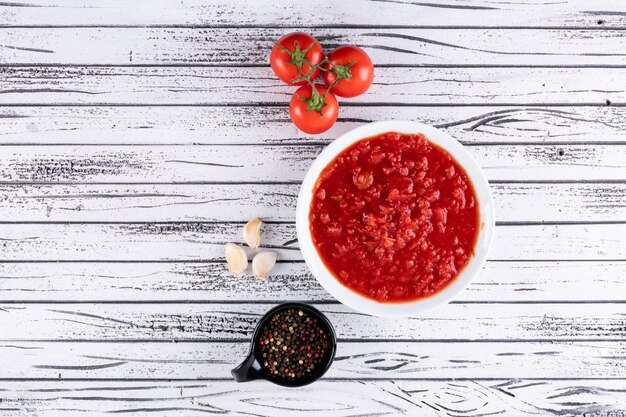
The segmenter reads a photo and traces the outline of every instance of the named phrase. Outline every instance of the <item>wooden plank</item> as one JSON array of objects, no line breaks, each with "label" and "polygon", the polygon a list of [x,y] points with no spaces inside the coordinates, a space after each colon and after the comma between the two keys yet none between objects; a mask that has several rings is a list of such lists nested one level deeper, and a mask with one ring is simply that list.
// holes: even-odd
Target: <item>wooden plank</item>
[{"label": "wooden plank", "polygon": [[507,108],[483,106],[419,107],[368,106],[364,107],[344,106],[336,125],[327,132],[313,137],[299,133],[288,118],[286,107],[198,107],[157,107],[23,107],[0,107],[3,128],[0,134],[0,144],[78,144],[82,145],[105,144],[202,144],[226,143],[231,144],[260,143],[271,144],[292,143],[329,142],[352,128],[371,121],[393,119],[418,121],[439,127],[463,143],[559,143],[626,142],[626,108],[613,106],[544,108],[538,107],[515,107]]},{"label": "wooden plank", "polygon": [[[9,222],[95,222],[124,220],[129,222],[206,221],[240,221],[258,216],[268,221],[293,221],[299,189],[299,184],[132,184],[124,185],[88,184],[0,184],[0,200],[2,204],[2,221]],[[626,220],[626,184],[603,183],[497,183],[491,185],[495,206],[496,220],[500,222],[596,222]],[[533,200],[533,210],[526,209],[529,199]]]},{"label": "wooden plank", "polygon": [[550,26],[557,27],[568,26],[593,28],[607,26],[624,26],[626,9],[620,0],[606,0],[596,3],[590,3],[585,0],[571,0],[556,2],[541,0],[514,2],[507,0],[466,0],[462,1],[432,0],[425,2],[394,1],[374,2],[359,0],[344,3],[330,4],[322,0],[312,0],[299,5],[296,11],[289,0],[278,0],[260,5],[254,0],[237,1],[236,6],[226,0],[207,2],[200,0],[187,0],[183,3],[169,0],[135,0],[131,7],[122,0],[106,0],[88,8],[79,0],[30,0],[4,3],[0,6],[0,25],[26,25],[30,26],[65,25],[199,25],[236,27],[245,25],[256,26],[278,26],[298,28],[309,26],[340,25],[381,25],[439,26],[444,27],[453,25],[474,27],[489,26]]},{"label": "wooden plank", "polygon": [[[107,67],[6,67],[0,68],[0,104],[120,104],[174,104],[178,105],[197,104],[223,104],[250,105],[254,103],[284,104],[284,117],[287,117],[287,103],[294,90],[277,79],[269,67]],[[624,104],[626,95],[626,68],[401,68],[378,67],[374,82],[368,92],[358,97],[355,102],[433,105],[479,104],[488,105],[539,105],[544,103],[605,105],[608,101],[615,104]]]},{"label": "wooden plank", "polygon": [[[200,28],[30,28],[0,28],[0,62],[14,64],[138,65],[205,64],[214,65],[268,65],[269,54],[274,42],[291,29],[256,28],[232,29]],[[614,30],[597,30],[590,36],[589,30],[436,29],[399,29],[369,28],[365,29],[316,29],[310,30],[328,51],[342,44],[356,44],[366,49],[375,64],[396,65],[552,65],[622,65],[626,63],[622,32]]]},{"label": "wooden plank", "polygon": [[[22,224],[16,223],[0,224],[0,239],[2,246],[0,261],[171,261],[222,261],[224,254],[224,244],[228,242],[242,242],[241,223],[134,223]],[[489,260],[619,260],[626,259],[623,237],[626,233],[626,223],[612,224],[515,225],[497,226]],[[276,251],[281,261],[303,260],[297,244],[295,223],[278,223],[265,226],[263,237],[263,247]]]},{"label": "wooden plank", "polygon": [[[265,301],[306,300],[312,302],[335,302],[334,298],[319,285],[304,263],[278,263],[268,280],[256,280],[249,276],[235,279],[223,263],[105,263],[82,262],[78,263],[20,263],[2,262],[0,266],[0,301],[88,301],[119,300],[183,302],[196,301]],[[620,261],[547,262],[489,261],[471,285],[456,299],[460,302],[529,302],[624,301],[623,278],[626,274],[626,262]]]},{"label": "wooden plank", "polygon": [[[355,312],[340,304],[316,305],[331,320],[340,340],[447,341],[555,341],[559,340],[576,341],[623,341],[626,337],[624,322],[626,303],[545,304],[508,304],[504,307],[496,303],[480,304],[451,304],[415,318],[398,319],[374,317]],[[61,304],[1,304],[0,339],[8,344],[29,341],[135,341],[140,344],[149,341],[200,341],[208,343],[221,340],[246,341],[260,316],[276,304],[257,303],[212,303],[186,304],[119,302],[115,303]]]},{"label": "wooden plank", "polygon": [[[349,379],[364,380],[392,378],[415,379],[490,378],[594,378],[601,374],[604,378],[626,378],[626,342],[524,342],[520,343],[498,342],[423,343],[419,342],[378,343],[366,342],[339,343],[336,358],[326,377],[332,379]],[[0,369],[0,379],[95,379],[140,378],[148,375],[153,379],[175,379],[230,378],[230,370],[246,358],[249,348],[249,342],[214,342],[209,353],[204,343],[71,343],[32,343],[0,344],[0,351],[3,365]],[[466,352],[472,352],[471,360]]]},{"label": "wooden plank", "polygon": [[102,416],[119,413],[130,416],[203,416],[210,414],[246,415],[282,417],[303,416],[354,417],[368,415],[416,415],[428,417],[443,417],[451,414],[472,416],[501,414],[528,417],[551,415],[622,416],[626,414],[626,383],[622,380],[564,380],[519,379],[420,381],[393,380],[383,381],[336,381],[324,379],[314,384],[298,389],[299,401],[294,399],[293,389],[279,387],[265,382],[250,382],[243,386],[231,381],[46,381],[14,381],[0,382],[3,417],[23,416],[36,409],[39,416],[56,416],[60,411],[67,417]]},{"label": "wooden plank", "polygon": [[[262,182],[301,182],[311,163],[325,146],[319,145],[273,145],[151,146],[72,146],[68,145],[58,146],[3,146],[0,155],[0,183],[87,183],[91,182],[112,184],[145,183]],[[587,144],[512,145],[506,144],[468,145],[467,149],[480,165],[489,180],[504,181],[546,181],[623,180],[626,176],[626,145],[600,144]]]}]

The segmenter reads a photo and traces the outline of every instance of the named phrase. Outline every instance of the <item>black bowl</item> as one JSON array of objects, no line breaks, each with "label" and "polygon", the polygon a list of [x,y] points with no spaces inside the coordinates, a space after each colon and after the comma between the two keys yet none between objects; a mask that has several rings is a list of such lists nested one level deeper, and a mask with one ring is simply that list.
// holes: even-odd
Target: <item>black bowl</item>
[{"label": "black bowl", "polygon": [[[281,304],[271,309],[263,315],[257,324],[252,335],[250,350],[245,360],[238,366],[230,371],[236,382],[245,382],[258,379],[264,379],[281,386],[290,387],[298,387],[310,384],[322,377],[330,367],[334,359],[336,351],[336,336],[332,325],[325,315],[315,308],[305,303],[290,302]],[[310,316],[318,319],[321,326],[325,326],[330,338],[329,354],[326,358],[325,362],[318,372],[305,378],[298,378],[293,381],[279,379],[269,374],[261,364],[259,360],[256,356],[256,349],[260,331],[271,317],[278,312],[290,308],[298,308],[306,311]]]}]

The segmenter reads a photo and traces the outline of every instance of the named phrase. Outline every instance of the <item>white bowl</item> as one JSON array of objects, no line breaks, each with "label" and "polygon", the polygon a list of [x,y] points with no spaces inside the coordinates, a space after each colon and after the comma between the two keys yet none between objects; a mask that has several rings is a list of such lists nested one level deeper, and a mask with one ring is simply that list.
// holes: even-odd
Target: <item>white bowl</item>
[{"label": "white bowl", "polygon": [[[310,167],[304,179],[300,190],[296,212],[297,234],[300,248],[307,265],[320,284],[339,301],[357,311],[374,316],[392,317],[413,316],[447,303],[463,291],[479,272],[487,257],[495,225],[493,203],[489,185],[479,165],[460,143],[444,132],[435,128],[421,123],[408,121],[382,121],[363,125],[344,134],[331,143],[323,150]],[[315,184],[322,170],[343,150],[362,139],[387,132],[397,132],[407,134],[422,133],[432,142],[447,150],[465,170],[472,181],[479,205],[480,219],[481,223],[473,257],[452,282],[440,291],[429,297],[408,302],[394,303],[382,303],[361,295],[343,285],[327,268],[317,252],[311,237],[309,221],[309,212]]]}]

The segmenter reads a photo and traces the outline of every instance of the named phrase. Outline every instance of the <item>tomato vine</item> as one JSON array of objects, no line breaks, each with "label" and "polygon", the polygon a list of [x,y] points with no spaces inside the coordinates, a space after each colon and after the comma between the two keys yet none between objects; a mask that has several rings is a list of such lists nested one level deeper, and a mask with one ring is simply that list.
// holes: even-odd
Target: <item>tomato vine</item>
[{"label": "tomato vine", "polygon": [[[317,111],[322,117],[322,107],[327,105],[324,101],[327,95],[337,83],[343,79],[350,79],[352,75],[349,70],[356,62],[352,62],[346,65],[336,65],[329,61],[327,55],[319,62],[315,64],[311,63],[305,56],[308,51],[316,44],[312,41],[306,48],[301,50],[298,41],[294,41],[294,51],[288,49],[276,42],[275,45],[289,55],[291,59],[288,63],[295,65],[301,77],[296,77],[291,80],[294,84],[301,81],[306,81],[312,88],[311,98],[298,97],[298,99],[307,103],[307,111]],[[314,88],[315,80],[311,77],[317,70],[324,72],[334,72],[337,78],[329,85],[324,93],[319,94],[316,88]],[[311,69],[305,74],[302,68],[303,64],[307,64]],[[324,65],[331,66],[325,69]]]}]

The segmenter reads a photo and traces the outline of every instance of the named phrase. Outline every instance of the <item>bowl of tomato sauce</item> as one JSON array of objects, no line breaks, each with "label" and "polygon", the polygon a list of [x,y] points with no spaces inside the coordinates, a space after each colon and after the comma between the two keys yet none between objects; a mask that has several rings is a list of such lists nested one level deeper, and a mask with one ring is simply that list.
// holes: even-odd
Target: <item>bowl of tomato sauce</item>
[{"label": "bowl of tomato sauce", "polygon": [[480,166],[460,143],[446,133],[431,126],[411,121],[380,121],[360,126],[340,136],[324,149],[310,167],[301,185],[296,213],[297,233],[301,251],[309,269],[323,287],[339,301],[357,311],[376,316],[413,316],[447,303],[464,290],[481,269],[487,257],[494,230],[494,210],[489,185]]}]

